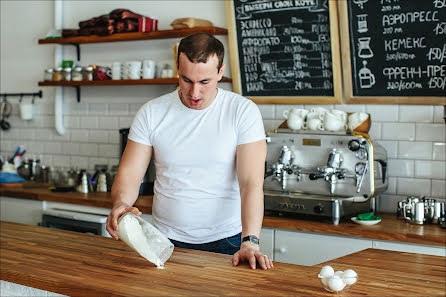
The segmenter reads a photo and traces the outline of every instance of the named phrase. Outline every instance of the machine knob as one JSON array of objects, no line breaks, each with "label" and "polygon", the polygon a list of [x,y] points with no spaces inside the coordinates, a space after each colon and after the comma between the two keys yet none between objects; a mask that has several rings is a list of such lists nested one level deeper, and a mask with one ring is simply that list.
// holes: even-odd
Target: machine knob
[{"label": "machine knob", "polygon": [[350,141],[349,140],[348,147],[351,151],[358,151],[361,146],[358,140],[354,139]]},{"label": "machine knob", "polygon": [[321,214],[324,210],[323,206],[322,205],[318,205],[314,207],[314,212],[318,214]]},{"label": "machine knob", "polygon": [[324,176],[326,175],[322,174],[311,173],[310,175],[309,173],[309,178],[310,180],[314,180],[322,178],[326,177]]}]

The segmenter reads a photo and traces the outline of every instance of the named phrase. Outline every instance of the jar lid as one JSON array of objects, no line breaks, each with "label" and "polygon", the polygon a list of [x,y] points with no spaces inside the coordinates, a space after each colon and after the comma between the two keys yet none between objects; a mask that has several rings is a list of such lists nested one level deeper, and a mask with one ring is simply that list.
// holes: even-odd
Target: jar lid
[{"label": "jar lid", "polygon": [[61,71],[64,69],[62,67],[58,67],[54,70],[57,71]]},{"label": "jar lid", "polygon": [[74,68],[74,70],[79,72],[82,71],[82,67],[78,66]]},{"label": "jar lid", "polygon": [[69,72],[71,72],[71,68],[67,67],[68,68],[64,68],[64,71]]},{"label": "jar lid", "polygon": [[53,68],[49,68],[49,69],[44,70],[47,72],[52,72],[55,70]]},{"label": "jar lid", "polygon": [[93,69],[93,67],[89,66],[84,68],[87,70],[90,71],[94,70]]}]

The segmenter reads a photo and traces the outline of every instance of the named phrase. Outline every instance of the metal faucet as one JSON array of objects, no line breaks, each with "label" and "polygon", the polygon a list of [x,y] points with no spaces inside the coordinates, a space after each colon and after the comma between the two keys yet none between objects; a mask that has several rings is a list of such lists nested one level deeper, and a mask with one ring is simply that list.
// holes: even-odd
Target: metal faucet
[{"label": "metal faucet", "polygon": [[335,147],[330,153],[327,164],[327,166],[317,168],[318,173],[313,173],[309,174],[309,180],[315,180],[323,178],[330,183],[330,193],[332,194],[334,193],[336,184],[338,179],[344,179],[345,177],[346,170],[341,167],[343,162],[343,158],[340,152],[338,152]]}]

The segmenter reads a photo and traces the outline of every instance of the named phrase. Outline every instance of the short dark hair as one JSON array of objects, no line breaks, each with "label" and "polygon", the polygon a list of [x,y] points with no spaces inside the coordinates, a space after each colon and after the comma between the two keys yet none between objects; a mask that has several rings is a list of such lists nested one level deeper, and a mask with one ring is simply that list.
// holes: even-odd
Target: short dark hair
[{"label": "short dark hair", "polygon": [[223,64],[224,54],[224,47],[222,43],[216,38],[212,35],[208,33],[196,33],[186,37],[181,40],[178,48],[177,61],[177,65],[179,65],[179,58],[181,53],[184,53],[191,62],[196,63],[206,63],[209,57],[215,54],[218,59],[218,63],[217,70],[219,71]]}]

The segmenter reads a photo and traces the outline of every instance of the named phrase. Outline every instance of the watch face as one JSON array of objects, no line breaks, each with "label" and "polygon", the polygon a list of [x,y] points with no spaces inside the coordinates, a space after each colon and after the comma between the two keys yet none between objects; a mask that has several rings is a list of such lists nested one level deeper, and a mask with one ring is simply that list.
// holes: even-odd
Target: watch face
[{"label": "watch face", "polygon": [[259,243],[259,238],[257,236],[251,235],[249,236],[247,236],[242,239],[242,242],[247,241],[248,241],[253,244],[256,245],[260,244]]}]

